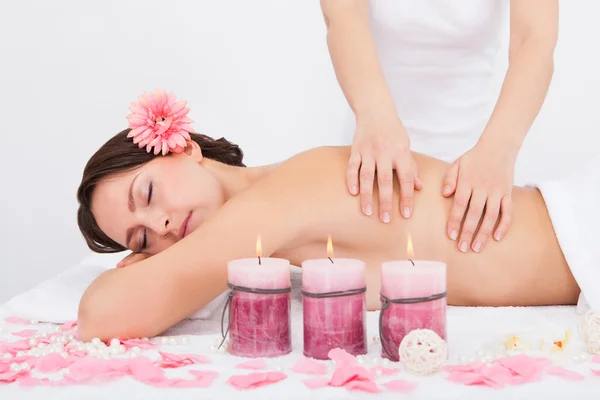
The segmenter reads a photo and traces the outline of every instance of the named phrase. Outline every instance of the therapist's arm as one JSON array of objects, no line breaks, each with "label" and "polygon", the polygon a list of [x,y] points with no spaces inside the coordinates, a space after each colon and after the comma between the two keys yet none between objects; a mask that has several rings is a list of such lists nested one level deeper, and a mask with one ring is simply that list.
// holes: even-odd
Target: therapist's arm
[{"label": "therapist's arm", "polygon": [[379,218],[384,222],[389,222],[396,213],[392,208],[394,169],[401,187],[400,211],[407,219],[413,210],[414,189],[420,189],[421,185],[418,179],[416,165],[410,151],[410,143],[408,135],[397,114],[393,98],[385,80],[379,61],[374,41],[370,29],[368,0],[321,0],[321,6],[327,28],[327,42],[338,82],[356,118],[356,130],[346,176],[348,190],[355,195],[360,193],[361,210],[367,215],[372,215],[375,211],[373,200],[374,177],[376,172],[379,191]]},{"label": "therapist's arm", "polygon": [[558,0],[511,0],[509,61],[509,65],[497,104],[481,137],[481,141],[493,143],[495,147],[511,153],[516,156],[546,97],[554,69],[554,51],[558,38]]}]

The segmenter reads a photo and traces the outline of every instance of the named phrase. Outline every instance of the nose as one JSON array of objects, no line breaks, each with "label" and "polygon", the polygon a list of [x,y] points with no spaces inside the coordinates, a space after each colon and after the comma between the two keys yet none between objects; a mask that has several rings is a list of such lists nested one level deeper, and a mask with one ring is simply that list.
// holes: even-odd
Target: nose
[{"label": "nose", "polygon": [[172,227],[171,221],[168,215],[160,215],[155,217],[151,227],[150,228],[160,236],[166,236],[169,232]]}]

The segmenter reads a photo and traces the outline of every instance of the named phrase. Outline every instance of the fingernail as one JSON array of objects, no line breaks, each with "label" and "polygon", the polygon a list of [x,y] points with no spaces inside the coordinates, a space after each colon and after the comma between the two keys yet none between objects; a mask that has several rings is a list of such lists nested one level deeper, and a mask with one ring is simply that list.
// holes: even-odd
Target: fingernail
[{"label": "fingernail", "polygon": [[409,218],[411,214],[411,211],[409,207],[404,207],[403,211],[403,215],[405,218]]},{"label": "fingernail", "polygon": [[503,233],[502,232],[498,232],[499,233],[496,233],[495,238],[498,242],[499,241],[502,239],[503,235]]},{"label": "fingernail", "polygon": [[452,240],[456,240],[458,235],[458,234],[457,230],[453,229],[450,234],[450,236]]},{"label": "fingernail", "polygon": [[354,195],[358,194],[358,187],[355,185],[353,185],[351,189],[351,193]]},{"label": "fingernail", "polygon": [[468,246],[467,242],[466,241],[462,241],[460,245],[460,250],[463,252],[467,252]]},{"label": "fingernail", "polygon": [[384,212],[383,215],[383,222],[388,223],[390,222],[391,218],[390,219],[390,214],[388,212]]},{"label": "fingernail", "polygon": [[443,189],[443,194],[447,195],[448,194],[451,192],[451,186],[449,185],[445,185]]},{"label": "fingernail", "polygon": [[482,246],[481,242],[476,242],[473,247],[473,249],[475,252],[479,252],[480,251]]},{"label": "fingernail", "polygon": [[369,205],[367,205],[365,209],[365,213],[370,216],[371,215],[373,211],[372,212],[372,207],[369,203]]}]

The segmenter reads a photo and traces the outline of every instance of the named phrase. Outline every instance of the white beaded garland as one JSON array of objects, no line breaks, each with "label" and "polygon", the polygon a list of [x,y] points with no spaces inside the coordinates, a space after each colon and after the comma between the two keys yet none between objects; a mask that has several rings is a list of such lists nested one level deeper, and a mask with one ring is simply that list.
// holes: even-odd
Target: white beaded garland
[{"label": "white beaded garland", "polygon": [[446,342],[438,335],[434,331],[427,329],[418,329],[412,331],[405,336],[399,346],[399,356],[407,371],[420,375],[427,374],[437,371],[446,360],[447,356],[447,349]]}]

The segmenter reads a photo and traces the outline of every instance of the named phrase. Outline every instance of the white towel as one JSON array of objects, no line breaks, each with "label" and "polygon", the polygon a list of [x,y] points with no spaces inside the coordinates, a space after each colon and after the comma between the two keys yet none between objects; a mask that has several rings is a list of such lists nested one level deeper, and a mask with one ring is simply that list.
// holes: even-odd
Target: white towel
[{"label": "white towel", "polygon": [[[27,291],[12,298],[7,302],[0,306],[0,317],[16,316],[24,319],[49,322],[60,323],[77,319],[78,307],[81,297],[88,286],[95,278],[107,270],[114,267],[123,256],[122,254],[112,254],[110,255],[91,255],[75,266]],[[192,315],[188,319],[209,319],[215,311],[224,305],[227,293],[225,292]]]},{"label": "white towel", "polygon": [[588,309],[600,310],[600,237],[598,233],[600,229],[600,155],[580,165],[574,172],[558,179],[530,184],[528,186],[537,187],[541,192],[546,204],[559,244],[569,266],[582,292],[579,299],[578,312],[584,312]]}]

